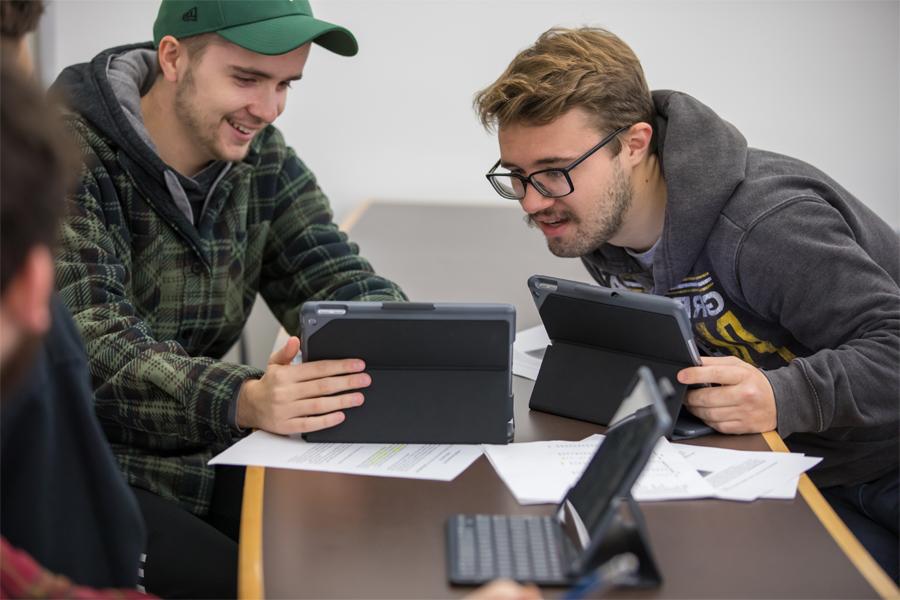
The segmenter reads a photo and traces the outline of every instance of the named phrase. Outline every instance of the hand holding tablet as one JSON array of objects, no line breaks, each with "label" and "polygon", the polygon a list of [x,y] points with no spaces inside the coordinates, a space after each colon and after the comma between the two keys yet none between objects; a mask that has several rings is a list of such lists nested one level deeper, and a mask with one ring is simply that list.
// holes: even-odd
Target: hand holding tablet
[{"label": "hand holding tablet", "polygon": [[329,360],[297,364],[292,363],[300,348],[300,339],[292,336],[281,349],[271,355],[265,374],[259,379],[246,380],[240,389],[236,411],[236,424],[241,428],[253,428],[285,435],[315,431],[332,427],[344,421],[345,415],[342,410],[359,406],[365,401],[361,391],[371,383],[371,377],[363,372],[366,363],[358,359]]}]

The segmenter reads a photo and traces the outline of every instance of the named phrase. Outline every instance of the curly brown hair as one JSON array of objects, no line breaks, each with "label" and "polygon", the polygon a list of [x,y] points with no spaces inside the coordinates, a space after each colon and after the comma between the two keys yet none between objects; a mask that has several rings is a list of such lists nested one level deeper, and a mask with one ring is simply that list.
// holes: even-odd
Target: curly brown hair
[{"label": "curly brown hair", "polygon": [[[476,94],[473,105],[484,127],[490,131],[514,123],[541,125],[549,123],[576,107],[584,109],[593,117],[598,131],[610,131],[639,122],[653,123],[655,110],[640,62],[629,46],[611,32],[598,28],[584,27],[575,29],[553,28],[543,33],[532,46],[520,52],[496,81]],[[617,139],[611,146],[614,154],[621,150]]]}]

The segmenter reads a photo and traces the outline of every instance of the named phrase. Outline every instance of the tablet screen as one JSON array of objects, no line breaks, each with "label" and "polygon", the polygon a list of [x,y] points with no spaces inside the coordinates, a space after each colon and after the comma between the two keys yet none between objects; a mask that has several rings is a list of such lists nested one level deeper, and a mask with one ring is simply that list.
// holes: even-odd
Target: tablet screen
[{"label": "tablet screen", "polygon": [[641,402],[648,407],[623,420],[616,426],[609,429],[604,440],[592,458],[578,482],[572,487],[561,505],[558,513],[564,529],[577,549],[585,550],[589,544],[584,538],[585,530],[590,540],[602,533],[616,506],[614,499],[627,496],[646,464],[654,447],[668,425],[668,418],[659,396],[658,389],[648,369],[643,369],[626,401]]}]

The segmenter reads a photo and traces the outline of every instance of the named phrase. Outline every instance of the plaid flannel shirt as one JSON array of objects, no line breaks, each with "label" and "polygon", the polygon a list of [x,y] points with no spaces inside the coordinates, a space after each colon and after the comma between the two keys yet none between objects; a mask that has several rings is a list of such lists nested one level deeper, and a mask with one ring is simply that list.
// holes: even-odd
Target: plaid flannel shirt
[{"label": "plaid flannel shirt", "polygon": [[299,333],[299,308],[306,300],[405,300],[398,286],[375,275],[371,266],[333,222],[329,204],[310,171],[285,144],[280,132],[271,125],[258,135],[244,161],[234,164],[215,188],[196,227],[176,209],[167,191],[112,141],[75,114],[68,121],[85,160],[79,188],[69,200],[69,214],[63,226],[57,264],[57,285],[83,336],[89,358],[97,414],[129,483],[175,501],[196,514],[206,514],[213,491],[214,471],[207,460],[232,443],[237,434],[228,423],[228,410],[244,380],[261,376],[260,370],[218,360],[239,338],[258,291],[286,330]]}]

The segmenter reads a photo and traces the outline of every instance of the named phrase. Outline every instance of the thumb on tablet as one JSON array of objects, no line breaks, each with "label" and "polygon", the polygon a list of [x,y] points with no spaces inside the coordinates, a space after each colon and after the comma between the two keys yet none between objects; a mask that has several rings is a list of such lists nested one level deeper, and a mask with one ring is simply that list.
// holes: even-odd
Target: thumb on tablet
[{"label": "thumb on tablet", "polygon": [[269,359],[269,364],[287,365],[290,364],[299,351],[300,347],[300,339],[296,336],[291,336],[282,348],[274,352]]}]

